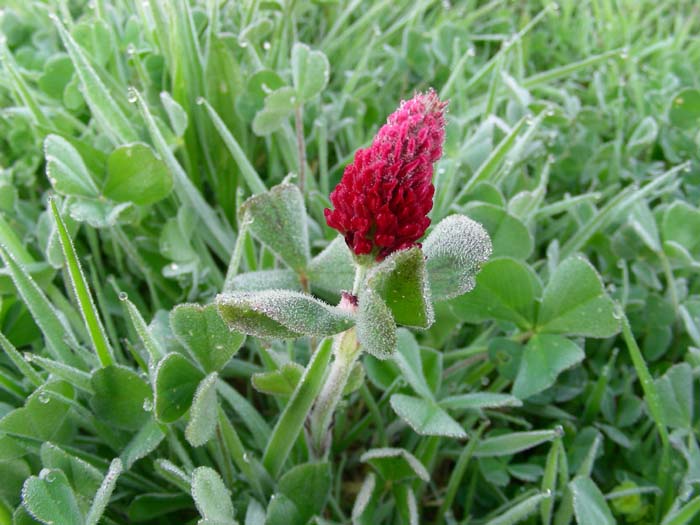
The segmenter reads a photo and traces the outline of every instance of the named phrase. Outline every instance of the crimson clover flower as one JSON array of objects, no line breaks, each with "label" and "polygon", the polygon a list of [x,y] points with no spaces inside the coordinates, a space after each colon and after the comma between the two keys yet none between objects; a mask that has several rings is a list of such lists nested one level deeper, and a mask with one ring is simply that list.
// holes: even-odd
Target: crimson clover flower
[{"label": "crimson clover flower", "polygon": [[412,99],[402,102],[397,110],[388,117],[386,124],[381,127],[370,146],[355,153],[353,162],[346,167],[341,180],[329,197],[335,209],[324,209],[327,224],[341,233],[350,249],[358,256],[370,254],[380,261],[393,252],[414,246],[431,223],[427,216],[433,205],[434,187],[432,183],[433,165],[441,156],[444,139],[444,110],[447,103],[441,101],[433,89],[425,93],[418,93]]}]

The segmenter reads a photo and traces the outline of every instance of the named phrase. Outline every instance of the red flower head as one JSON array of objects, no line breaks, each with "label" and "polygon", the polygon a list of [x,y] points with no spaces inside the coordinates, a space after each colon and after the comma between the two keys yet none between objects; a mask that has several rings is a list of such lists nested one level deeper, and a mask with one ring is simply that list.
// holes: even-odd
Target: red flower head
[{"label": "red flower head", "polygon": [[413,246],[429,226],[430,220],[427,216],[433,205],[434,187],[432,183],[433,163],[441,157],[444,138],[444,110],[446,103],[441,101],[432,89],[425,93],[416,94],[410,101],[403,101],[397,110],[388,117],[386,124],[381,127],[369,148],[357,150],[352,163],[345,168],[342,179],[329,196],[335,210],[324,209],[327,224],[341,233],[349,246],[356,255],[373,254],[380,261],[392,252]]}]

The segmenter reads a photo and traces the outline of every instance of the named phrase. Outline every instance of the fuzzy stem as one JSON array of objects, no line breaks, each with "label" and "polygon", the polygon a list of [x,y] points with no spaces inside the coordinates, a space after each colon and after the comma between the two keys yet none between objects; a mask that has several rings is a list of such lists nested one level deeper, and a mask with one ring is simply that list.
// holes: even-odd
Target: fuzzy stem
[{"label": "fuzzy stem", "polygon": [[335,336],[334,341],[334,351],[335,357],[323,387],[316,401],[310,417],[310,426],[313,448],[320,456],[324,456],[327,452],[330,439],[328,434],[335,410],[340,400],[356,360],[361,352],[357,341],[355,327]]},{"label": "fuzzy stem", "polygon": [[295,111],[295,123],[298,152],[299,174],[298,185],[303,195],[305,188],[305,174],[306,156],[304,140],[303,122],[302,113],[302,106],[296,106]]}]

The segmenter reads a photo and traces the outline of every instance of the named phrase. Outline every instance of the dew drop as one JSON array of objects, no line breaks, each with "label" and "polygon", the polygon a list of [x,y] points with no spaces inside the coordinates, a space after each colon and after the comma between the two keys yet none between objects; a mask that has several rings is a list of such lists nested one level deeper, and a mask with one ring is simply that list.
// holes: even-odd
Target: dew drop
[{"label": "dew drop", "polygon": [[562,437],[564,434],[564,430],[562,425],[557,425],[554,430],[558,437]]},{"label": "dew drop", "polygon": [[34,358],[34,354],[33,354],[29,352],[25,352],[23,355],[25,361],[28,362],[32,362]]},{"label": "dew drop", "polygon": [[552,495],[552,491],[551,489],[547,489],[545,492],[545,497],[550,498]]},{"label": "dew drop", "polygon": [[474,47],[470,47],[467,51],[467,56],[468,56],[472,57],[476,55],[476,51]]},{"label": "dew drop", "polygon": [[201,96],[196,98],[195,103],[198,105],[203,105],[205,103],[205,99]]},{"label": "dew drop", "polygon": [[179,265],[175,263],[171,263],[169,266],[172,271],[177,271],[179,269]]},{"label": "dew drop", "polygon": [[134,44],[133,43],[129,43],[126,49],[127,56],[128,54],[131,58],[132,57],[136,54],[136,49]]},{"label": "dew drop", "polygon": [[120,293],[119,291],[118,297],[120,301],[124,301],[128,300],[128,294],[125,292],[121,291]]},{"label": "dew drop", "polygon": [[39,393],[38,399],[41,404],[47,404],[49,403],[51,398],[49,393],[47,391],[43,390]]},{"label": "dew drop", "polygon": [[149,412],[153,410],[153,401],[149,398],[145,398],[143,404],[143,409],[144,411]]},{"label": "dew drop", "polygon": [[243,41],[239,42],[239,47],[243,48],[247,48],[248,47],[248,43],[246,41]]},{"label": "dew drop", "polygon": [[246,451],[243,455],[243,461],[246,463],[250,463],[251,459],[250,454],[247,452]]},{"label": "dew drop", "polygon": [[137,102],[138,100],[138,94],[137,90],[133,87],[128,87],[127,90],[127,99],[129,103],[133,104]]},{"label": "dew drop", "polygon": [[263,49],[265,50],[269,50],[271,47],[271,45],[269,41],[265,41],[263,44]]},{"label": "dew drop", "polygon": [[557,12],[558,12],[560,8],[558,3],[554,2],[549,5],[549,6],[552,11],[556,13]]},{"label": "dew drop", "polygon": [[485,376],[481,378],[481,382],[482,386],[487,386],[490,382],[489,378],[486,376]]},{"label": "dew drop", "polygon": [[629,57],[629,52],[628,48],[625,48],[621,50],[620,54],[620,58],[623,60],[627,60]]}]

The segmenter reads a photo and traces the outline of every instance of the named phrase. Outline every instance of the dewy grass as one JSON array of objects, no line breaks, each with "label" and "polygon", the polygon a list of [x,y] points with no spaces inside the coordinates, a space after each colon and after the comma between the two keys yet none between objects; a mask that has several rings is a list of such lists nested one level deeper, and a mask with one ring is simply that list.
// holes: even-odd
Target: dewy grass
[{"label": "dewy grass", "polygon": [[506,2],[502,0],[316,2],[94,1],[54,2],[5,0],[0,18],[0,525],[170,523],[270,525],[345,524],[636,524],[693,525],[700,519],[698,380],[700,365],[700,157],[699,22],[693,0]]}]

